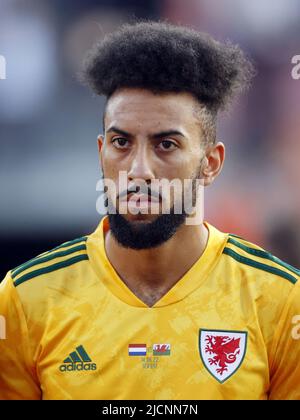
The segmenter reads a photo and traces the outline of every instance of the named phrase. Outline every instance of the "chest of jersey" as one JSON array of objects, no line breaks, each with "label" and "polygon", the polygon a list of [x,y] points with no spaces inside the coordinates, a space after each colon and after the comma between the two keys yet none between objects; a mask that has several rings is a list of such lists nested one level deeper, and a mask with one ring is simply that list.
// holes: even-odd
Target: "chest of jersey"
[{"label": "chest of jersey", "polygon": [[239,293],[232,292],[222,299],[223,293],[210,294],[206,288],[195,292],[180,301],[168,306],[148,308],[130,306],[108,293],[100,302],[91,302],[79,305],[72,309],[72,316],[68,315],[64,319],[59,311],[54,312],[48,325],[46,337],[41,343],[41,350],[37,364],[44,399],[218,399],[265,399],[268,386],[268,363],[266,350],[255,315],[250,306],[245,309],[245,302],[241,302]]}]

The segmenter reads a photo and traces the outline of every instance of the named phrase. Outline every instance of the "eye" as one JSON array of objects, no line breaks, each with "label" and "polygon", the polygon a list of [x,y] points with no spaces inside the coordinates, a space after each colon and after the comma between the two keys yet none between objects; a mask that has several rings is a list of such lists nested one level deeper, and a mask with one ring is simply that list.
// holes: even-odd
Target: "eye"
[{"label": "eye", "polygon": [[172,151],[176,149],[178,147],[175,142],[174,142],[170,140],[164,140],[159,143],[158,148],[163,151]]},{"label": "eye", "polygon": [[119,137],[112,139],[112,142],[114,146],[115,147],[119,149],[125,149],[128,145],[128,140],[125,138]]}]

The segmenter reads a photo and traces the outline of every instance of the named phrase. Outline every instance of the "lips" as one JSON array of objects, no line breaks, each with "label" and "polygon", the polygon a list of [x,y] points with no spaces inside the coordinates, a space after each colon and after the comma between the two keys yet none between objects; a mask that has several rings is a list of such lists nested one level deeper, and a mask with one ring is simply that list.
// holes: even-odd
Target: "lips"
[{"label": "lips", "polygon": [[119,201],[122,202],[132,202],[130,203],[137,202],[137,203],[144,202],[159,202],[160,200],[159,194],[155,193],[155,192],[151,194],[151,191],[140,191],[136,189],[131,189],[133,190],[130,190],[126,193],[125,191],[120,194],[119,197]]},{"label": "lips", "polygon": [[153,196],[144,194],[136,193],[129,193],[125,199],[125,201],[130,201],[139,203],[140,202],[159,202],[158,198],[157,198]]}]

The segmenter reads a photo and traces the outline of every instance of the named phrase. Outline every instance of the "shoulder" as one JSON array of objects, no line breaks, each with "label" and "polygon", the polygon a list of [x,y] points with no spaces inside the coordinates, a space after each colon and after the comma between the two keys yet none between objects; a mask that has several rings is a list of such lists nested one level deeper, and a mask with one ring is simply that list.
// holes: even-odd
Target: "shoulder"
[{"label": "shoulder", "polygon": [[11,278],[14,286],[18,288],[27,285],[32,284],[33,280],[43,279],[44,280],[55,277],[60,276],[77,265],[88,260],[88,256],[86,247],[87,235],[79,238],[66,242],[52,249],[37,256],[15,268],[10,271]]},{"label": "shoulder", "polygon": [[223,271],[229,274],[232,286],[236,291],[239,303],[247,315],[248,320],[254,313],[266,344],[270,352],[275,342],[274,338],[283,333],[280,326],[283,322],[287,331],[290,331],[291,323],[295,315],[300,313],[300,270],[275,256],[261,247],[235,235],[229,234],[226,239],[221,259],[223,262]]},{"label": "shoulder", "polygon": [[0,313],[4,313],[8,320],[10,327],[10,335],[14,331],[21,332],[34,355],[38,348],[38,344],[42,338],[46,328],[51,328],[54,332],[56,323],[62,323],[72,317],[82,295],[85,303],[87,298],[82,291],[82,286],[90,280],[88,258],[86,244],[88,237],[82,237],[64,243],[51,250],[45,252],[9,271],[0,286]]},{"label": "shoulder", "polygon": [[233,234],[228,234],[226,242],[223,251],[224,257],[240,271],[249,274],[249,276],[254,276],[258,280],[271,282],[275,285],[284,284],[290,289],[299,282],[300,274],[300,270],[275,256],[261,247]]}]

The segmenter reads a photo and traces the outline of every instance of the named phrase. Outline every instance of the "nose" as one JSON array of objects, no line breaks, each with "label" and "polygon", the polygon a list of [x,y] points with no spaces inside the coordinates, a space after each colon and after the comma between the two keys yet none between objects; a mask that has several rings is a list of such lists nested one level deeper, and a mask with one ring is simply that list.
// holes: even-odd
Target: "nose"
[{"label": "nose", "polygon": [[139,179],[149,183],[155,178],[151,163],[151,153],[147,147],[143,145],[143,146],[137,148],[132,158],[128,175],[128,180],[133,181]]}]

